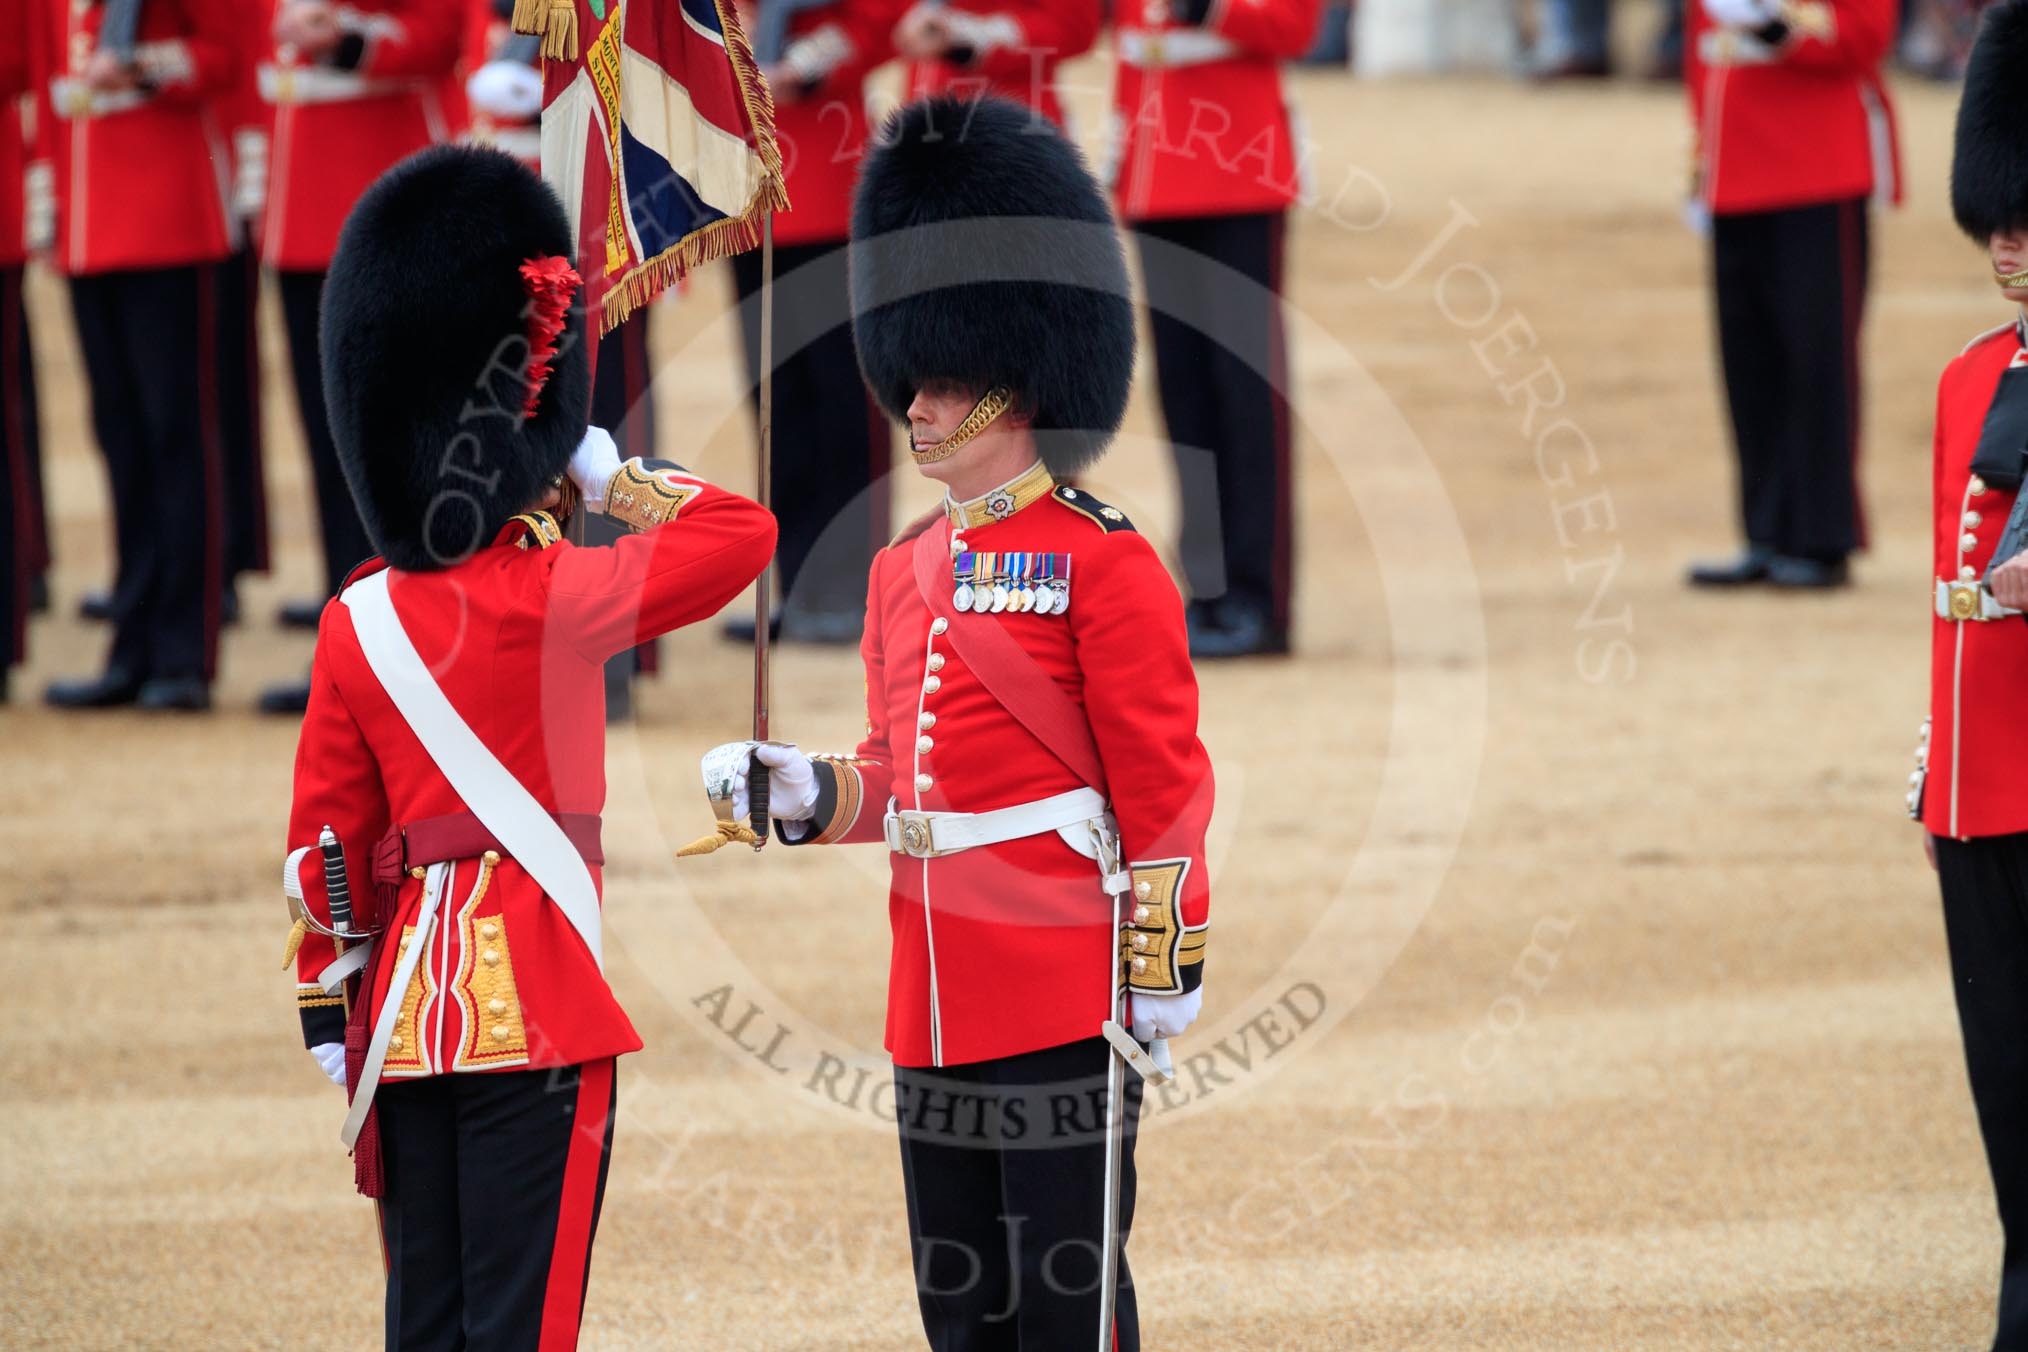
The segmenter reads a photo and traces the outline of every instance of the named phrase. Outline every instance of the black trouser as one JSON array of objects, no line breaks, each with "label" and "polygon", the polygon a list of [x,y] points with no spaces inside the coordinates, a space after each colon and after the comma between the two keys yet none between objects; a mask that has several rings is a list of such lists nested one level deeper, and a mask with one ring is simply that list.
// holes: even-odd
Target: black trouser
[{"label": "black trouser", "polygon": [[381,1086],[376,1099],[387,1189],[379,1209],[387,1266],[385,1338],[387,1349],[480,1352],[574,1347],[610,1155],[616,1101],[614,1062],[609,1059],[561,1069],[450,1074]]},{"label": "black trouser", "polygon": [[48,564],[46,521],[42,504],[38,409],[21,266],[0,268],[0,524],[5,524],[7,539],[0,547],[0,672],[24,658],[30,585],[45,572]]},{"label": "black trouser", "polygon": [[1860,334],[1868,283],[1869,221],[1865,198],[1766,212],[1717,215],[1712,225],[1714,287],[1720,352],[1734,435],[1744,532],[1748,541],[1788,556],[1830,561],[1843,559],[1866,542],[1857,477],[1860,420]]},{"label": "black trouser", "polygon": [[324,272],[281,270],[277,272],[298,407],[311,464],[328,594],[335,595],[352,568],[375,553],[346,484],[328,422],[324,401],[317,314],[324,282]]},{"label": "black trouser", "polygon": [[[833,244],[782,245],[775,248],[772,413],[772,507],[780,526],[776,559],[785,612],[863,615],[872,556],[890,535],[888,424],[860,375],[851,334],[843,241]],[[761,252],[753,249],[732,259],[753,400],[758,400]]]},{"label": "black trouser", "polygon": [[1944,919],[1969,1080],[1994,1186],[2004,1237],[1995,1349],[2028,1349],[2028,833],[1959,841],[1939,836],[1935,842]]},{"label": "black trouser", "polygon": [[246,247],[217,268],[218,392],[224,475],[225,565],[228,579],[245,572],[265,572],[269,562],[260,396],[261,378],[257,320],[260,266],[255,250]]},{"label": "black trouser", "polygon": [[[896,1102],[906,1198],[921,1316],[932,1352],[1064,1352],[1096,1346],[1105,1199],[1105,1096],[1109,1044],[1097,1038],[1017,1056],[940,1069],[895,1067]],[[1120,1181],[1119,1229],[1123,1245],[1131,1227],[1135,1194],[1133,1151],[1141,1094],[1140,1077],[1125,1069],[1126,1117]],[[1117,1352],[1138,1352],[1137,1312],[1123,1248],[1115,1326]]]},{"label": "black trouser", "polygon": [[1290,620],[1293,548],[1291,433],[1285,338],[1280,308],[1285,216],[1279,212],[1137,222],[1135,226],[1149,304],[1158,389],[1182,496],[1181,560],[1191,596],[1202,601],[1229,594],[1267,611],[1275,628],[1286,633]]},{"label": "black trouser", "polygon": [[198,264],[166,268],[107,272],[70,278],[70,294],[90,389],[93,428],[108,467],[117,553],[111,669],[137,678],[211,676],[215,671],[218,608],[222,585],[220,496],[213,488],[221,473],[216,396],[215,264]]}]

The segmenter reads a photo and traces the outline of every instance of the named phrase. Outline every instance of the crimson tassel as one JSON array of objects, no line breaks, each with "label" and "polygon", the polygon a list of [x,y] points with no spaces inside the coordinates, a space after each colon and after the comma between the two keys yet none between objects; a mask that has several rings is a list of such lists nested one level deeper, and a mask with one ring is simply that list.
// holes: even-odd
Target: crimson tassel
[{"label": "crimson tassel", "polygon": [[[386,1191],[376,1105],[367,1113],[353,1148],[356,1188],[363,1195],[376,1198],[383,1197]],[[348,1103],[356,1096],[364,1068],[372,1028],[367,1016],[370,1002],[361,998],[355,1002],[344,1040]],[[366,986],[362,983],[362,997]]]}]

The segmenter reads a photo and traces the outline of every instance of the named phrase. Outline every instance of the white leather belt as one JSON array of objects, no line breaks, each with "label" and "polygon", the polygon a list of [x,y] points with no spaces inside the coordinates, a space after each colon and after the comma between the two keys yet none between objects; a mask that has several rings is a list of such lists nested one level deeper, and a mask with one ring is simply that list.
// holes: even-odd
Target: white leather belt
[{"label": "white leather belt", "polygon": [[141,89],[109,91],[95,91],[81,80],[58,76],[50,81],[50,97],[56,114],[70,120],[102,116],[139,109],[152,101],[153,95]]},{"label": "white leather belt", "polygon": [[374,81],[352,72],[317,66],[280,66],[270,63],[260,65],[257,72],[259,92],[265,103],[300,105],[349,101],[401,92],[417,87],[412,81]]},{"label": "white leather belt", "polygon": [[1222,61],[1239,55],[1239,49],[1233,42],[1219,34],[1192,28],[1156,31],[1128,30],[1118,34],[1116,40],[1118,58],[1123,64],[1141,68],[1178,67]]},{"label": "white leather belt", "polygon": [[1088,786],[1045,799],[983,813],[966,813],[896,810],[891,807],[883,822],[890,851],[924,859],[946,856],[971,849],[1055,831],[1087,858],[1099,859],[1102,841],[1117,841],[1117,826],[1102,795]]},{"label": "white leather belt", "polygon": [[1950,622],[1985,622],[2018,616],[2024,613],[2002,605],[1982,583],[1976,581],[1953,583],[1939,580],[1937,584],[1935,606],[1937,617]]},{"label": "white leather belt", "polygon": [[1779,58],[1778,50],[1753,34],[1744,30],[1727,28],[1710,28],[1703,31],[1699,40],[1699,57],[1708,67],[1763,65],[1770,64]]}]

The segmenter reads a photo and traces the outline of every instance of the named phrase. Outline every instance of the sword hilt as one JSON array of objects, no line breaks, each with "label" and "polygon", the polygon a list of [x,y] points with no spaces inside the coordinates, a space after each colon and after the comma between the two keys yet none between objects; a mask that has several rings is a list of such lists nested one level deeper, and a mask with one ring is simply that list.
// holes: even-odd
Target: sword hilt
[{"label": "sword hilt", "polygon": [[342,933],[349,933],[353,927],[348,878],[342,846],[331,827],[327,825],[320,831],[319,846],[323,861],[326,884],[326,898],[331,920],[331,928]]},{"label": "sword hilt", "polygon": [[751,756],[748,767],[749,825],[757,838],[755,849],[760,850],[767,839],[770,827],[769,796],[769,767],[760,759],[757,749]]}]

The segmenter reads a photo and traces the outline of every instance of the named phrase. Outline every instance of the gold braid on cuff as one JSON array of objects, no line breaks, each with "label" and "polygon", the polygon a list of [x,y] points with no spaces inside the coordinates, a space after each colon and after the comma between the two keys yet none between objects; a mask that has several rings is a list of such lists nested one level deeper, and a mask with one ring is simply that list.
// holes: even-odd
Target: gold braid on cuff
[{"label": "gold braid on cuff", "polygon": [[990,425],[1012,405],[1013,393],[1004,387],[996,386],[989,389],[979,400],[961,423],[947,436],[927,450],[919,450],[911,436],[910,453],[917,464],[924,465],[938,463],[949,458]]},{"label": "gold braid on cuff", "polygon": [[629,459],[613,476],[605,492],[605,515],[639,532],[674,520],[682,506],[701,492],[699,485],[678,481],[643,466],[638,459]]}]

